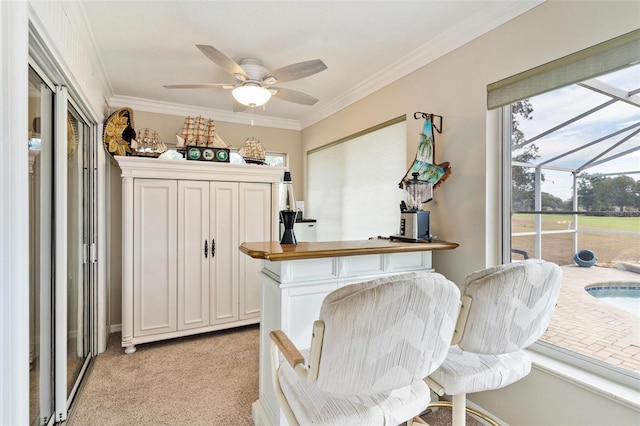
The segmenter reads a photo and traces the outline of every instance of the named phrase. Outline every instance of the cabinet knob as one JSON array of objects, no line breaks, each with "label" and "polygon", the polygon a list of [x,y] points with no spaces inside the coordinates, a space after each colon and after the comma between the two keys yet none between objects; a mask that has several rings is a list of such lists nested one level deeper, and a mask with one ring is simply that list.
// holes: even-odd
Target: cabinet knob
[{"label": "cabinet knob", "polygon": [[204,245],[204,257],[207,258],[208,252],[208,242],[209,241],[205,240]]}]

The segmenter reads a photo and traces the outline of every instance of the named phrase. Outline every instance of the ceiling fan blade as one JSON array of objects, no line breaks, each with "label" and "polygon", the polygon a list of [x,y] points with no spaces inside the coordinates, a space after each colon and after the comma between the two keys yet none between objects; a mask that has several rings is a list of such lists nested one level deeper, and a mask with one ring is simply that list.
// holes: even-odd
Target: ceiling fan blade
[{"label": "ceiling fan blade", "polygon": [[232,75],[238,74],[243,76],[248,79],[248,77],[244,70],[234,61],[218,50],[211,46],[207,45],[196,45],[206,56],[219,66]]},{"label": "ceiling fan blade", "polygon": [[313,105],[319,100],[314,97],[304,93],[295,90],[283,88],[276,88],[270,87],[269,90],[272,91],[274,97],[287,101],[300,104],[309,105]]},{"label": "ceiling fan blade", "polygon": [[240,112],[244,111],[249,107],[245,105],[240,103],[234,99],[233,106],[233,112]]},{"label": "ceiling fan blade", "polygon": [[317,59],[293,64],[278,69],[267,74],[263,79],[268,84],[274,84],[276,83],[269,79],[275,78],[278,83],[300,79],[320,72],[328,68],[327,67],[322,60]]},{"label": "ceiling fan blade", "polygon": [[231,89],[235,88],[235,85],[229,84],[205,83],[201,84],[188,84],[166,85],[162,86],[169,89],[183,89],[204,88],[214,88]]}]

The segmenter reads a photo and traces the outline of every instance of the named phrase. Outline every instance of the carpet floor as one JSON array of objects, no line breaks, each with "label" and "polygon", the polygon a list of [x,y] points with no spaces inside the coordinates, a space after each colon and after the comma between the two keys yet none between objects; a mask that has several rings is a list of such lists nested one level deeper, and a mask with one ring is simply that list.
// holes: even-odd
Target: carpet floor
[{"label": "carpet floor", "polygon": [[[126,355],[120,346],[120,333],[112,334],[106,351],[96,357],[72,408],[67,423],[72,426],[190,425],[239,426],[252,425],[251,405],[258,397],[259,326],[248,326],[240,328],[153,343],[138,345],[135,353]],[[422,417],[432,426],[451,425],[450,410],[441,409]],[[481,424],[469,416],[466,425],[473,426]]]}]

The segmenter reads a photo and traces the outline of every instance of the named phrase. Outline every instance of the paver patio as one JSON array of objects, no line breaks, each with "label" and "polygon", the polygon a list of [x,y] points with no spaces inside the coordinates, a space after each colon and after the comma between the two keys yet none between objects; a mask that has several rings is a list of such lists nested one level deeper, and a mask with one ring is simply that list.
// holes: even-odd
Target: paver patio
[{"label": "paver patio", "polygon": [[640,286],[640,273],[627,270],[605,267],[580,267],[573,265],[563,267],[563,284],[551,323],[542,340],[624,369],[640,374],[640,312],[636,316],[588,294],[584,287],[595,284],[603,284],[610,286],[633,283]]}]

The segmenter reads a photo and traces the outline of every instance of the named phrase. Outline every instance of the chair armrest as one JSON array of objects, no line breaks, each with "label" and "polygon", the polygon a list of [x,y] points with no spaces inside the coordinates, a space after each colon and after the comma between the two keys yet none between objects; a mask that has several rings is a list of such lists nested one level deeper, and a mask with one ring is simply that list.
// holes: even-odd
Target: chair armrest
[{"label": "chair armrest", "polygon": [[471,296],[467,295],[464,295],[461,300],[461,304],[456,323],[453,336],[452,338],[451,345],[457,345],[461,341],[464,334],[468,318],[473,300]]},{"label": "chair armrest", "polygon": [[289,364],[294,368],[299,364],[304,364],[304,357],[294,344],[282,330],[276,330],[269,333],[270,338],[274,342]]},{"label": "chair armrest", "polygon": [[438,383],[434,380],[429,377],[425,377],[424,380],[430,389],[439,396],[443,396],[445,393],[444,388]]}]

